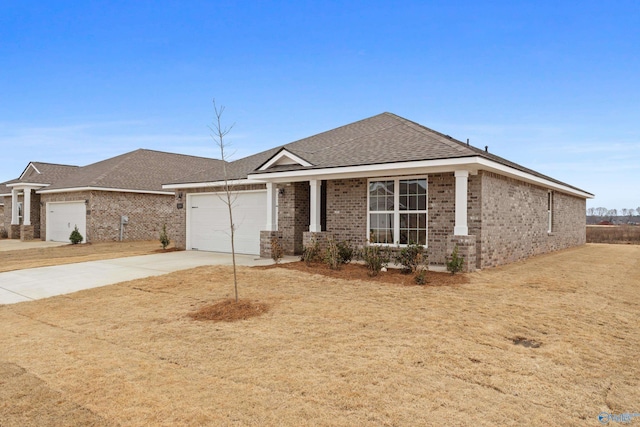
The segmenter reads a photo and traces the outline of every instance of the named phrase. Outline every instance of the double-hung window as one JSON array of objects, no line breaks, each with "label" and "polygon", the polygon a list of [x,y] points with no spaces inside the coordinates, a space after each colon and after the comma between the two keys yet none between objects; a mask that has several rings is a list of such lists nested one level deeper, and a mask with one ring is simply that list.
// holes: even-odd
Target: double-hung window
[{"label": "double-hung window", "polygon": [[397,244],[404,245],[414,243],[427,245],[427,178],[396,178],[369,180],[369,205],[368,219],[369,239],[370,243],[385,244]]}]

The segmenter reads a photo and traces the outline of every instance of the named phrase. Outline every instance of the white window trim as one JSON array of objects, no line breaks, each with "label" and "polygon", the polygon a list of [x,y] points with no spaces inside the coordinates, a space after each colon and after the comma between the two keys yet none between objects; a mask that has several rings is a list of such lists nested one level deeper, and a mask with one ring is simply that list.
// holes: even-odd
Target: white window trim
[{"label": "white window trim", "polygon": [[[428,175],[413,175],[411,176],[399,176],[383,177],[369,178],[367,181],[367,220],[366,233],[367,231],[366,241],[371,245],[394,247],[405,247],[409,245],[399,243],[400,231],[400,213],[424,213],[426,216],[426,234],[424,247],[428,248],[428,237],[429,233],[428,220],[428,206],[429,194]],[[399,181],[404,180],[411,180],[414,179],[425,179],[427,184],[426,188],[427,192],[426,209],[414,211],[399,211],[400,194],[399,191],[400,188]],[[370,196],[369,187],[371,182],[376,182],[379,181],[394,181],[394,211],[370,211]],[[370,234],[370,213],[393,213],[393,230],[394,238],[397,238],[396,242],[390,243],[373,243],[369,242]]]},{"label": "white window trim", "polygon": [[547,222],[548,226],[547,229],[547,233],[551,235],[554,231],[553,227],[554,211],[554,194],[553,190],[549,190],[547,193],[547,217],[548,215]]}]

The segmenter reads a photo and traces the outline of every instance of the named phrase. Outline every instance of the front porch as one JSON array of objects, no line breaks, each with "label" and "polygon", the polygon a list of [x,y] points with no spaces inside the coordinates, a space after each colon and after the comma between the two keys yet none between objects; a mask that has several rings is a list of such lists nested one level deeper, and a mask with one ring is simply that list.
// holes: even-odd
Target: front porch
[{"label": "front porch", "polygon": [[[386,244],[393,247],[406,244],[411,231],[401,227],[398,210],[386,212],[392,225],[388,232],[390,237],[384,242],[373,240],[375,229],[371,223],[371,215],[379,215],[371,206],[370,184],[386,178],[338,178],[334,179],[311,179],[293,182],[267,182],[267,228],[260,233],[260,256],[271,257],[271,239],[278,238],[286,255],[298,255],[313,238],[322,248],[330,237],[338,241],[349,241],[355,248],[369,244]],[[420,179],[426,183],[426,209],[422,209],[426,222],[425,234],[422,242],[428,249],[431,265],[444,267],[453,249],[457,244],[459,254],[465,258],[465,271],[476,270],[476,236],[469,233],[469,216],[473,218],[472,231],[479,230],[479,210],[478,197],[470,197],[469,182],[478,182],[480,177],[465,170],[421,175]],[[396,187],[406,177],[396,176]],[[400,196],[395,194],[396,207]]]},{"label": "front porch", "polygon": [[7,187],[11,188],[11,197],[5,209],[9,209],[11,213],[11,222],[7,231],[8,239],[18,239],[25,241],[40,239],[40,195],[35,192],[43,187],[40,185],[35,185],[18,183],[16,184],[7,184]]}]

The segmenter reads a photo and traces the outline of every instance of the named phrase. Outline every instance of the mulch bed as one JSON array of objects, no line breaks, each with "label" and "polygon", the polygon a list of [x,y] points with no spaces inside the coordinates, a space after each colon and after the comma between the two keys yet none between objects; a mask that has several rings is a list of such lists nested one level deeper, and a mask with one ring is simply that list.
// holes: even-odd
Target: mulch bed
[{"label": "mulch bed", "polygon": [[[325,263],[313,263],[308,266],[305,262],[299,261],[274,265],[255,267],[252,268],[263,269],[282,268],[300,271],[312,274],[318,274],[329,277],[350,280],[358,280],[382,283],[386,283],[399,286],[418,286],[414,280],[414,274],[402,274],[400,269],[390,268],[385,272],[381,272],[376,276],[369,276],[367,268],[363,264],[352,263],[345,265],[339,270],[331,270]],[[469,278],[463,274],[457,274],[453,275],[447,272],[443,272],[427,271],[427,282],[425,286],[452,286],[469,283]]]},{"label": "mulch bed", "polygon": [[255,302],[241,299],[236,302],[235,299],[228,299],[203,307],[188,315],[195,320],[221,322],[231,322],[244,320],[264,314],[269,310],[269,305],[265,303]]}]

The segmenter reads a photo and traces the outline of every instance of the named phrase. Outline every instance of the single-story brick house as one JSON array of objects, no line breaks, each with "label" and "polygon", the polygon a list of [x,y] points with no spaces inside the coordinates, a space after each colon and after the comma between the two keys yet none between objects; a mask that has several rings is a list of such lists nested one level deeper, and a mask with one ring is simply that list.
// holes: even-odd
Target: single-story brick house
[{"label": "single-story brick house", "polygon": [[133,240],[156,239],[165,223],[170,234],[175,234],[174,226],[177,222],[174,192],[162,189],[162,183],[193,171],[215,168],[220,160],[140,149],[83,167],[33,162],[29,164],[19,178],[0,185],[0,199],[4,199],[5,210],[2,222],[10,238],[68,241],[72,231],[76,225],[86,241]]},{"label": "single-story brick house", "polygon": [[[534,255],[583,244],[586,239],[585,221],[586,201],[592,194],[390,113],[384,113],[229,163],[227,175],[235,185],[236,197],[234,207],[237,252],[270,257],[270,240],[275,236],[280,238],[287,254],[300,254],[306,241],[314,238],[321,242],[331,235],[337,240],[348,240],[355,245],[375,244],[395,246],[416,242],[428,246],[430,265],[442,267],[456,244],[465,259],[467,270],[481,269],[511,262]],[[203,170],[187,178],[168,182],[163,188],[175,191],[177,203],[178,234],[174,236],[177,246],[189,249],[217,251],[230,251],[228,218],[220,193],[224,177],[221,167]]]}]

